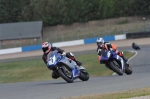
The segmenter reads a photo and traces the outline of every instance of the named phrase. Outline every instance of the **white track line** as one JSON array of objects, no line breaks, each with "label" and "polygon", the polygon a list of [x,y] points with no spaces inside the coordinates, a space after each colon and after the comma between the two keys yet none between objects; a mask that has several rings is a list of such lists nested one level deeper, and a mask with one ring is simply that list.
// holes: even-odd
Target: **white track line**
[{"label": "white track line", "polygon": [[128,59],[128,62],[138,54],[138,52],[136,51],[129,51],[131,52],[135,52],[135,55],[134,55]]},{"label": "white track line", "polygon": [[[135,57],[138,53],[137,51],[129,51],[131,52],[135,52],[135,54],[131,57],[128,59],[128,62]],[[115,71],[112,75],[117,75]]]}]

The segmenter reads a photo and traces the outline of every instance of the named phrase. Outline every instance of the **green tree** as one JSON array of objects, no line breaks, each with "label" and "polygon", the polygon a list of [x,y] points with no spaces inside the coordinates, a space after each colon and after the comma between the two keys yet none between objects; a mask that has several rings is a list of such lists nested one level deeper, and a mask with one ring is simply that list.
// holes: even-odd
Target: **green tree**
[{"label": "green tree", "polygon": [[22,9],[24,5],[24,4],[23,0],[0,0],[0,23],[16,22],[20,21]]},{"label": "green tree", "polygon": [[150,1],[148,0],[0,0],[0,23],[17,22],[24,21],[22,22],[29,21],[36,21],[40,20],[44,22],[44,26],[49,26],[61,24],[71,24],[75,22],[86,22],[92,20],[97,20],[109,18],[120,17],[138,15],[149,15],[150,13]]}]

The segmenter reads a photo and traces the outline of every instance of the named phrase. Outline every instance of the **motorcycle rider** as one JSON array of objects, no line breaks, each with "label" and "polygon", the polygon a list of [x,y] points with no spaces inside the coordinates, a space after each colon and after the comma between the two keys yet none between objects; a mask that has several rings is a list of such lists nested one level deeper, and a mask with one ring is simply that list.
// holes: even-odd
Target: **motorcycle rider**
[{"label": "motorcycle rider", "polygon": [[124,61],[126,64],[127,65],[128,65],[127,61],[129,60],[127,59],[123,56],[123,52],[119,51],[114,44],[112,44],[109,42],[105,42],[103,38],[99,38],[95,41],[97,42],[97,47],[98,45],[97,49],[98,55],[98,59],[102,65],[102,62],[100,61],[101,53],[102,49],[105,48],[105,49],[115,51],[117,55],[118,54],[121,58],[122,57]]},{"label": "motorcycle rider", "polygon": [[[74,60],[79,67],[80,68],[82,68],[81,64],[82,66],[82,63],[78,61],[77,61],[74,55],[72,55],[74,54],[70,52],[66,53],[65,52],[65,51],[57,47],[53,47],[49,42],[43,42],[42,44],[42,48],[43,54],[42,58],[45,64],[47,65],[47,56],[50,51],[54,51],[57,50],[59,54],[60,53],[62,55],[64,55],[68,58]],[[54,70],[52,73],[52,78],[55,79],[59,78],[59,76]],[[49,67],[49,69],[50,69],[50,68]]]},{"label": "motorcycle rider", "polygon": [[140,48],[137,44],[133,42],[132,44],[132,48],[136,50],[140,50]]}]

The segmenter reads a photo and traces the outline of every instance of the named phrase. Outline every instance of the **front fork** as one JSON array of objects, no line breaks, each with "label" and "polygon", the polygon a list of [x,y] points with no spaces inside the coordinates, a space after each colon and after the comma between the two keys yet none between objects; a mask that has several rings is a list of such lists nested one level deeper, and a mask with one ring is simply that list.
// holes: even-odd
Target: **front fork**
[{"label": "front fork", "polygon": [[[122,64],[122,62],[125,62],[123,61],[121,62],[120,60],[119,60],[121,63],[121,64],[117,64],[119,63],[114,60],[113,61],[114,65],[115,65],[123,71],[124,71],[125,68],[124,63],[123,63],[123,67]],[[106,66],[110,68],[109,69],[111,68],[108,66]],[[109,64],[108,62],[107,64]],[[121,67],[119,66],[121,65]]]},{"label": "front fork", "polygon": [[[80,70],[76,67],[71,70],[68,70],[71,71],[74,79],[75,79],[79,76],[80,72]],[[63,69],[64,72],[67,73],[69,71],[64,68],[65,67],[58,66],[56,67],[57,71],[59,69]]]},{"label": "front fork", "polygon": [[74,80],[75,79],[79,76],[80,76],[80,70],[76,68],[72,69],[72,71]]},{"label": "front fork", "polygon": [[121,70],[124,71],[125,64],[123,58],[118,55],[117,55],[116,59],[120,61],[121,63]]}]

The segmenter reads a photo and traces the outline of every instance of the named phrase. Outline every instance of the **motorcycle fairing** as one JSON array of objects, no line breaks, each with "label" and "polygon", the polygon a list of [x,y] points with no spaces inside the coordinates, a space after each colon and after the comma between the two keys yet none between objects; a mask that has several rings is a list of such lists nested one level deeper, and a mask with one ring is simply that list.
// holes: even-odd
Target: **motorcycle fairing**
[{"label": "motorcycle fairing", "polygon": [[121,66],[122,71],[124,68],[124,60],[118,55],[113,51],[110,52],[113,54],[112,57],[120,61],[121,63],[122,68]]},{"label": "motorcycle fairing", "polygon": [[62,63],[68,67],[72,70],[73,76],[74,79],[78,77],[80,72],[80,71],[77,67],[76,61],[75,63],[73,60],[72,60],[68,58],[57,53],[57,51],[53,51],[49,53],[47,59],[48,60],[47,65],[49,67],[54,67],[58,64],[56,63]]},{"label": "motorcycle fairing", "polygon": [[100,61],[106,61],[110,59],[111,57],[120,61],[121,63],[121,68],[123,71],[124,67],[124,60],[118,55],[113,51],[102,50],[102,53]]}]

